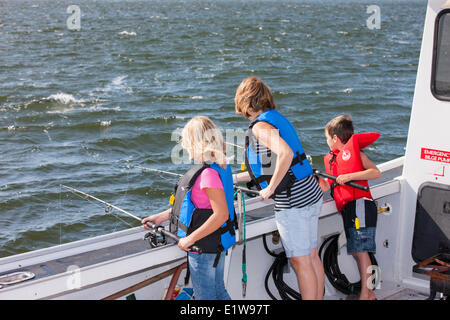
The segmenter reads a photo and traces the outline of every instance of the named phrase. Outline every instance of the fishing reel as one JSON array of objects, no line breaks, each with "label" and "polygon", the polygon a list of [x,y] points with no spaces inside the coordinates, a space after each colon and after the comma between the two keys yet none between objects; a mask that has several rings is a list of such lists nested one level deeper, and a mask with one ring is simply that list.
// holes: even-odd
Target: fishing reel
[{"label": "fishing reel", "polygon": [[144,236],[144,240],[147,240],[149,243],[151,248],[154,248],[163,246],[167,244],[167,241],[165,235],[157,231],[158,228],[155,228],[150,231]]}]

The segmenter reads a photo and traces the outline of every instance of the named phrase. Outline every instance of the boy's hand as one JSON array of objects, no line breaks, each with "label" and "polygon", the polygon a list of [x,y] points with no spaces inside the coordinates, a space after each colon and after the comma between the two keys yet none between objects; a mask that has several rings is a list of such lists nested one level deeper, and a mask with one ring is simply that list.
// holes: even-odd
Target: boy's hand
[{"label": "boy's hand", "polygon": [[341,185],[343,185],[348,182],[353,180],[352,178],[352,174],[350,173],[348,174],[343,174],[338,176],[336,180],[337,183]]}]

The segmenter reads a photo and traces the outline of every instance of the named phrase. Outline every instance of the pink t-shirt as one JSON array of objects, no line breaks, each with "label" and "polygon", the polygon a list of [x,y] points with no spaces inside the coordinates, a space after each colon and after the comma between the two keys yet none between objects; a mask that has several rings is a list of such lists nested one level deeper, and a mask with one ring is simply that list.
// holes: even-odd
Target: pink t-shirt
[{"label": "pink t-shirt", "polygon": [[216,170],[209,168],[205,168],[195,182],[191,192],[191,200],[193,204],[194,204],[196,208],[205,209],[212,209],[209,198],[204,189],[208,188],[223,189],[223,185],[218,172]]}]

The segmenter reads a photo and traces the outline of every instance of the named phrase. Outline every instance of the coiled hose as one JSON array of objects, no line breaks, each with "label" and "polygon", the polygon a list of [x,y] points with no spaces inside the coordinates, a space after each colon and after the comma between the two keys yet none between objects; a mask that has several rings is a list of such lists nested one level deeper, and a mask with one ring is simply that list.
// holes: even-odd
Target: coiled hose
[{"label": "coiled hose", "polygon": [[[358,294],[361,290],[361,281],[350,283],[346,276],[341,271],[338,264],[338,239],[341,234],[337,234],[331,236],[324,241],[320,247],[319,252],[319,256],[323,263],[325,274],[333,287],[339,291],[347,295],[354,294]],[[369,252],[369,255],[372,265],[377,265],[377,262],[375,258],[374,254]],[[323,252],[323,258],[322,255],[322,250]]]},{"label": "coiled hose", "polygon": [[302,300],[301,294],[290,287],[284,282],[283,277],[283,273],[284,268],[288,263],[288,259],[286,256],[285,251],[283,251],[278,254],[276,254],[269,250],[266,240],[266,236],[264,233],[263,237],[263,241],[264,247],[267,253],[276,258],[268,271],[265,278],[265,287],[266,291],[272,300],[278,300],[272,293],[269,288],[268,283],[271,274],[274,283],[282,300]]}]

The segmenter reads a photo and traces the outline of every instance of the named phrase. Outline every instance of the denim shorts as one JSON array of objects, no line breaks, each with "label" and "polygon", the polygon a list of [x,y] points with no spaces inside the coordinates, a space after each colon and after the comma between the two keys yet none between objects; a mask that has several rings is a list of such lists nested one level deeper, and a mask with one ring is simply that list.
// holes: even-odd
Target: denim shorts
[{"label": "denim shorts", "polygon": [[318,247],[318,218],[322,207],[323,197],[317,202],[308,206],[300,208],[291,208],[275,212],[275,217],[277,226],[287,258],[310,255],[311,250]]},{"label": "denim shorts", "polygon": [[188,255],[188,261],[194,292],[195,300],[231,300],[231,299],[226,289],[224,281],[224,272],[225,254],[224,250],[221,254],[220,259],[216,267],[213,267],[216,257],[216,253],[204,253],[200,254],[189,252]]},{"label": "denim shorts", "polygon": [[347,253],[350,254],[358,252],[369,252],[376,253],[376,244],[375,239],[376,231],[376,227],[366,227],[364,228],[358,228],[360,229],[352,228],[348,228],[347,231],[348,236],[347,239]]}]

